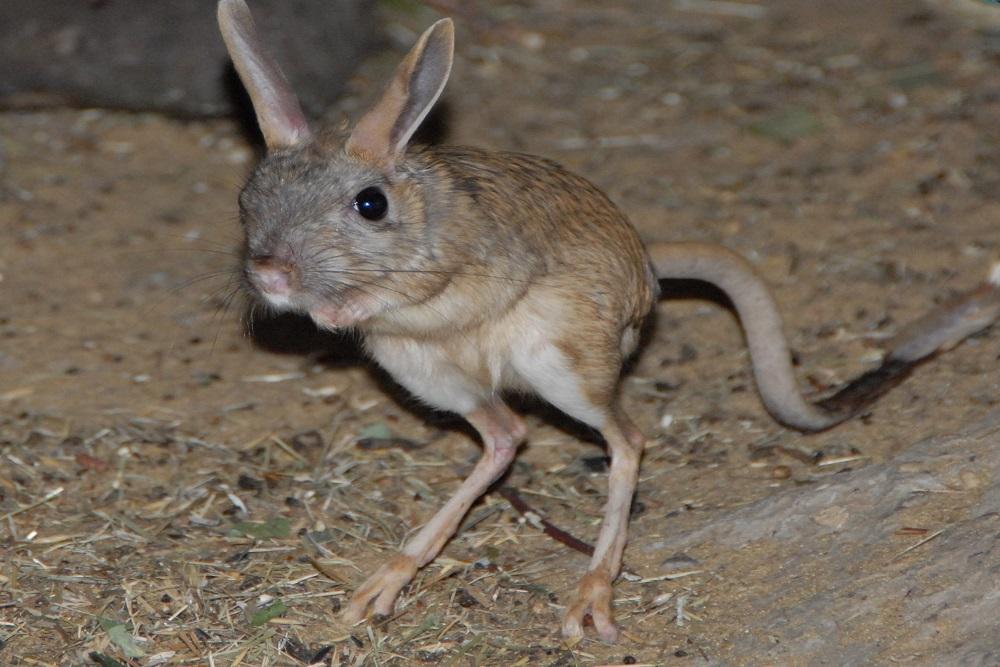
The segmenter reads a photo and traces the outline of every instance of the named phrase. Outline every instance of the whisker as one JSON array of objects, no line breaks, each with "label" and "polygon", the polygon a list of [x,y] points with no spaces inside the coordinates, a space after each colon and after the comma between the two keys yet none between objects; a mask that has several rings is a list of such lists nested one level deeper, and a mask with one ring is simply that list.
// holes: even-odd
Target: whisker
[{"label": "whisker", "polygon": [[[376,282],[366,281],[359,281],[364,284],[398,294],[406,298],[410,296],[401,291],[381,284]],[[446,323],[451,323],[451,319],[439,310],[427,303],[424,303],[419,306],[427,308],[438,315]],[[458,333],[470,343],[471,339],[466,332],[458,329]],[[375,295],[353,284],[351,285],[374,298],[380,298]],[[383,299],[380,299],[383,304],[389,304],[389,302]],[[354,282],[358,282],[356,278]]]},{"label": "whisker", "polygon": [[[331,250],[337,249],[340,244],[329,243],[331,244],[328,244],[309,249],[310,253],[302,257],[304,263],[310,263],[316,260],[321,255]],[[347,255],[344,251],[328,256],[325,259],[329,261],[341,259]]]},{"label": "whisker", "polygon": [[217,255],[222,255],[227,257],[236,258],[240,257],[240,254],[234,250],[226,250],[211,248],[183,247],[171,247],[160,246],[152,248],[119,250],[113,252],[121,256],[133,256],[137,255],[167,252],[176,253],[201,253]]},{"label": "whisker", "polygon": [[217,325],[210,350],[210,355],[214,356],[219,338],[221,334],[222,326],[224,321],[223,317],[229,310],[236,297],[242,293],[239,283],[233,285],[231,280],[231,286],[227,294],[223,297],[222,302],[213,317],[217,321]]},{"label": "whisker", "polygon": [[522,279],[505,276],[461,271],[443,270],[401,269],[377,268],[373,269],[345,268],[342,269],[321,269],[310,272],[319,273],[340,273],[344,274],[359,273],[409,274],[424,274],[454,276],[478,278],[524,284],[546,284],[534,279]]},{"label": "whisker", "polygon": [[[322,273],[326,272],[355,273],[385,273],[442,275],[478,278],[507,282],[513,284],[552,286],[537,278],[518,278],[484,272],[434,269],[395,269],[377,265],[373,268],[352,268],[318,269],[309,272]],[[310,253],[302,257],[303,263],[311,263],[319,258],[323,253],[339,247],[340,243],[329,243],[310,249]],[[346,251],[322,258],[326,261],[333,261],[347,256]],[[479,265],[469,263],[465,263],[461,265],[474,267]]]},{"label": "whisker", "polygon": [[172,241],[183,242],[187,244],[196,244],[211,245],[228,248],[241,244],[244,240],[243,234],[235,234],[227,231],[221,234],[214,233],[210,236],[203,236],[199,233],[190,233],[185,234],[169,233],[163,233],[162,236]]},{"label": "whisker", "polygon": [[[378,295],[373,293],[364,287],[358,286],[354,286],[355,289],[368,296],[372,298],[377,300],[384,305],[390,305],[388,301],[384,298]],[[377,287],[381,287],[374,283],[366,283],[370,286]]]},{"label": "whisker", "polygon": [[[176,295],[182,290],[195,284],[217,277],[228,275],[229,279],[224,284],[217,286],[198,299],[198,303],[202,305],[209,305],[222,294],[228,293],[222,300],[223,308],[229,302],[234,294],[239,291],[239,286],[234,284],[235,275],[228,271],[213,271],[190,279],[179,285],[169,289],[166,294],[141,312],[147,313],[153,309],[158,308],[166,302],[168,296]],[[177,336],[173,336],[169,345],[169,350],[172,354],[176,349],[178,342]],[[216,306],[210,324],[214,323],[219,314],[220,307]],[[219,324],[221,330],[221,318]]]},{"label": "whisker", "polygon": [[216,270],[194,276],[188,279],[176,286],[168,289],[168,294],[172,296],[178,294],[182,291],[196,284],[215,278],[222,276],[228,276],[232,277],[233,272],[230,270]]},{"label": "whisker", "polygon": [[[138,309],[141,317],[146,318],[163,308],[171,298],[175,297],[184,290],[198,284],[232,274],[229,270],[216,270],[203,273],[190,278],[177,285],[168,288],[154,296],[147,295],[150,301]],[[228,286],[228,283],[201,300],[205,303],[212,295]]]},{"label": "whisker", "polygon": [[254,324],[256,316],[256,313],[259,303],[256,299],[251,302],[247,318],[244,323],[246,334],[249,339],[253,340],[255,335],[254,328]]}]

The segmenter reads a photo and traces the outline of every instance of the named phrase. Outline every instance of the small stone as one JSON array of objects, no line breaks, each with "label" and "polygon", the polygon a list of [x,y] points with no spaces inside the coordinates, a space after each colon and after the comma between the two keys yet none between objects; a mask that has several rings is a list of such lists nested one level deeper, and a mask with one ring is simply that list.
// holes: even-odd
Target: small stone
[{"label": "small stone", "polygon": [[525,32],[521,37],[521,44],[527,49],[533,51],[537,51],[543,48],[545,44],[545,38],[542,34],[535,32]]},{"label": "small stone", "polygon": [[241,490],[259,491],[264,489],[264,482],[245,474],[241,474],[238,478],[237,485]]},{"label": "small stone", "polygon": [[906,107],[908,103],[908,99],[906,95],[898,92],[894,92],[889,95],[887,101],[888,105],[891,109],[898,110]]},{"label": "small stone", "polygon": [[608,471],[610,461],[609,457],[603,456],[594,456],[590,457],[584,457],[580,460],[585,470],[592,473],[603,473]]},{"label": "small stone", "polygon": [[984,485],[984,481],[979,473],[971,469],[962,469],[959,474],[959,482],[964,489],[971,490],[980,488]]},{"label": "small stone", "polygon": [[667,106],[671,106],[675,107],[681,105],[683,101],[683,99],[681,95],[675,92],[669,92],[664,94],[660,98],[660,102]]},{"label": "small stone", "polygon": [[291,439],[291,444],[293,449],[300,452],[306,450],[323,448],[324,442],[323,436],[317,430],[310,430],[293,435]]},{"label": "small stone", "polygon": [[850,515],[848,511],[842,507],[838,506],[830,506],[819,512],[812,517],[813,521],[820,525],[831,528],[835,530],[841,530],[846,524]]},{"label": "small stone", "polygon": [[786,465],[777,465],[772,468],[771,473],[771,477],[774,479],[789,479],[792,475],[792,471],[790,467]]},{"label": "small stone", "polygon": [[661,562],[661,568],[668,570],[686,570],[700,565],[698,560],[684,553],[677,553],[668,557]]},{"label": "small stone", "polygon": [[478,606],[478,601],[466,589],[462,588],[456,592],[455,600],[462,608],[469,608]]}]

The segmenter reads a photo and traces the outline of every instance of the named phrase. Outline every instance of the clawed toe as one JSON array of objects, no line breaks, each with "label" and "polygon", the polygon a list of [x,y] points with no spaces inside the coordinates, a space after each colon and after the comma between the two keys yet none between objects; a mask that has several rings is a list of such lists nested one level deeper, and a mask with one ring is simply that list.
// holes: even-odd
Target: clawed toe
[{"label": "clawed toe", "polygon": [[618,637],[618,629],[614,622],[611,606],[612,592],[610,577],[599,571],[590,571],[583,577],[575,598],[565,614],[562,627],[563,635],[568,638],[580,638],[584,636],[583,623],[585,615],[589,612],[598,635],[604,642],[614,643]]},{"label": "clawed toe", "polygon": [[402,588],[411,581],[417,570],[417,564],[413,557],[399,554],[381,567],[359,587],[342,613],[342,619],[347,623],[352,625],[362,621],[366,616],[370,605],[376,617],[389,617],[392,613],[395,601]]}]

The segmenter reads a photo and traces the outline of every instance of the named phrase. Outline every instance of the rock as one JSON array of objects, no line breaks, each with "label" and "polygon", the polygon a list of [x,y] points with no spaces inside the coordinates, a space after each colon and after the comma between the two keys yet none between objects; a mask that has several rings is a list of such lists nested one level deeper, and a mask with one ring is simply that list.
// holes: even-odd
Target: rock
[{"label": "rock", "polygon": [[925,4],[949,18],[955,18],[985,33],[1000,30],[1000,8],[994,0],[925,0]]},{"label": "rock", "polygon": [[[734,655],[751,656],[762,664],[870,664],[909,661],[921,664],[995,665],[1000,657],[995,636],[995,620],[1000,614],[1000,588],[995,584],[1000,567],[1000,464],[1000,411],[961,433],[917,442],[892,461],[836,476],[831,481],[787,491],[734,510],[699,529],[635,547],[649,552],[710,554],[700,558],[705,569],[724,568],[727,576],[759,594],[750,595],[751,607],[726,609],[739,619],[740,631],[727,639]],[[932,517],[925,533],[901,533],[913,516]],[[961,498],[964,510],[936,513],[942,497]],[[976,484],[961,484],[970,477],[970,461],[975,463]]]},{"label": "rock", "polygon": [[[232,69],[216,24],[215,3],[208,0],[164,0],[157,2],[133,2],[126,0],[6,0],[0,4],[0,107],[91,106],[133,110],[152,110],[184,116],[211,116],[229,114],[244,104],[243,93]],[[321,114],[341,93],[344,82],[375,44],[377,32],[372,2],[353,0],[314,2],[309,0],[249,0],[258,26],[298,93],[308,113]]]}]

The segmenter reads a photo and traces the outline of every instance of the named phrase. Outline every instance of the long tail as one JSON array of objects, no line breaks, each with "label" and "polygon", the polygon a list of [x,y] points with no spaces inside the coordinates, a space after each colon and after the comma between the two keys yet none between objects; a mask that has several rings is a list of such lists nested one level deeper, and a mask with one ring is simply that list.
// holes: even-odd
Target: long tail
[{"label": "long tail", "polygon": [[805,431],[823,430],[850,418],[905,378],[916,365],[940,351],[955,346],[967,337],[987,327],[1000,318],[1000,264],[994,267],[988,279],[975,289],[935,309],[903,329],[892,342],[881,367],[850,382],[832,396],[812,404],[800,392],[793,370],[790,352],[778,307],[768,287],[748,261],[736,253],[718,245],[697,243],[656,243],[648,247],[654,269],[659,279],[694,279],[714,284],[729,297],[740,319],[749,350],[758,391],[768,411],[783,424]]}]

